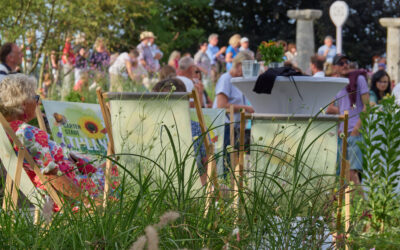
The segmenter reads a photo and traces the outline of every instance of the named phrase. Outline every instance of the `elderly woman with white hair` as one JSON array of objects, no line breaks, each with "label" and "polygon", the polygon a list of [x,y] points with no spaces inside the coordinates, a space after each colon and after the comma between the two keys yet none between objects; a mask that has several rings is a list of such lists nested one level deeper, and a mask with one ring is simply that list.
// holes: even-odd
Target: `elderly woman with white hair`
[{"label": "elderly woman with white hair", "polygon": [[[88,163],[92,160],[86,156],[71,152],[57,144],[49,139],[49,135],[44,131],[27,123],[35,117],[35,111],[39,101],[39,97],[35,92],[37,85],[36,79],[22,74],[15,74],[5,77],[0,83],[0,111],[9,123],[13,130],[37,163],[46,178],[58,192],[62,193],[64,197],[68,197],[74,200],[80,200],[89,205],[88,197],[92,197],[96,203],[101,202],[98,198],[103,194],[104,186],[104,179],[103,162],[98,168]],[[44,187],[37,177],[30,165],[24,162],[24,168],[34,185],[44,190]],[[111,183],[112,194],[118,186],[118,173],[115,166],[113,167]]]}]

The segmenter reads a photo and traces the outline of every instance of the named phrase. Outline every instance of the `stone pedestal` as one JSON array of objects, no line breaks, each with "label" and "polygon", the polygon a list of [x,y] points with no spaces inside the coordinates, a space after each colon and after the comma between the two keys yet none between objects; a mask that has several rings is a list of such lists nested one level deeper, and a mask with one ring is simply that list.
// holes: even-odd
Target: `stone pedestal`
[{"label": "stone pedestal", "polygon": [[400,80],[400,66],[399,68],[400,60],[400,18],[382,18],[378,20],[382,26],[387,28],[387,49],[386,53],[387,59],[387,71],[392,81],[393,79],[396,85]]},{"label": "stone pedestal", "polygon": [[313,21],[321,17],[322,15],[322,10],[306,9],[304,10],[288,10],[287,13],[288,17],[297,20],[296,29],[296,45],[298,54],[296,60],[299,68],[304,72],[309,69],[310,65],[310,59],[315,53],[314,36]]}]

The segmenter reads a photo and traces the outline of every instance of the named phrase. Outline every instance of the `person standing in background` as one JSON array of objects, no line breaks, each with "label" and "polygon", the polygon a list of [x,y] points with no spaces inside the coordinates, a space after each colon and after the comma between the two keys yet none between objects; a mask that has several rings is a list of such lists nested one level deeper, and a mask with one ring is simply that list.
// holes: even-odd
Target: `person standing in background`
[{"label": "person standing in background", "polygon": [[229,40],[229,45],[227,49],[226,50],[226,56],[225,60],[226,64],[226,70],[228,71],[231,69],[233,60],[235,57],[238,52],[239,54],[239,49],[241,37],[239,34],[236,34],[232,36],[231,37]]},{"label": "person standing in background", "polygon": [[198,52],[195,54],[194,58],[194,62],[205,75],[208,76],[210,75],[211,67],[211,61],[206,52],[207,52],[207,42],[203,41],[205,42],[200,43]]},{"label": "person standing in background", "polygon": [[285,55],[287,61],[289,61],[293,64],[295,64],[295,59],[297,55],[297,49],[295,44],[293,43],[289,43],[288,45],[288,49],[285,53],[284,55]]},{"label": "person standing in background", "polygon": [[369,94],[370,94],[370,105],[372,106],[380,103],[381,99],[385,97],[386,95],[390,95],[391,93],[390,78],[387,72],[383,70],[379,70],[373,74],[371,81],[371,86]]},{"label": "person standing in background", "polygon": [[[347,160],[349,160],[350,166],[350,181],[354,182],[355,186],[361,184],[361,174],[363,170],[362,163],[363,157],[359,145],[363,140],[359,131],[361,127],[360,113],[366,111],[366,107],[369,103],[369,91],[366,76],[366,71],[362,70],[355,70],[351,71],[349,68],[349,61],[346,55],[337,54],[333,59],[333,69],[337,76],[349,78],[349,84],[337,93],[333,102],[328,107],[326,113],[331,114],[338,114],[343,115],[345,110],[349,112],[348,128],[347,149]],[[342,142],[341,135],[338,139],[339,152],[341,152]],[[343,133],[344,126],[342,121],[339,130],[339,134]],[[338,176],[340,173],[340,166],[337,171]]]},{"label": "person standing in background", "polygon": [[244,38],[241,38],[240,42],[240,46],[239,51],[243,51],[249,54],[254,60],[255,56],[254,58],[255,55],[254,52],[249,49],[249,39],[246,37],[242,37]]},{"label": "person standing in background", "polygon": [[107,82],[107,81],[105,76],[107,71],[110,64],[110,54],[106,47],[106,42],[104,38],[100,37],[98,37],[95,42],[94,46],[94,50],[89,60],[92,71],[93,69],[94,75],[94,80],[93,84],[89,87],[89,89],[93,89],[97,86],[98,82],[104,88],[106,88]]},{"label": "person standing in background", "polygon": [[163,57],[163,53],[162,52],[154,42],[156,38],[153,33],[154,32],[150,32],[150,36],[148,40],[151,50],[155,65],[155,70],[156,72],[160,70],[160,65],[159,60]]},{"label": "person standing in background", "polygon": [[139,53],[139,61],[142,65],[147,71],[150,75],[150,78],[156,71],[157,73],[157,63],[153,55],[150,41],[155,38],[153,33],[148,31],[145,31],[140,34],[140,39],[141,43],[137,46],[137,49]]},{"label": "person standing in background", "polygon": [[15,73],[17,67],[21,65],[23,57],[23,54],[19,46],[18,46],[14,43],[5,43],[0,49],[0,62],[1,60],[0,69],[0,81],[9,74]]},{"label": "person standing in background", "polygon": [[217,79],[217,77],[222,68],[222,66],[219,62],[223,61],[223,55],[226,51],[226,47],[225,46],[220,48],[216,45],[218,45],[218,34],[213,33],[209,36],[208,41],[207,54],[211,61],[211,79],[214,83]]},{"label": "person standing in background", "polygon": [[69,93],[71,91],[74,78],[74,71],[73,73],[75,61],[75,56],[72,45],[72,35],[68,34],[66,38],[64,48],[63,47],[62,60],[63,78],[62,85],[61,98],[64,102],[66,97]]},{"label": "person standing in background", "polygon": [[336,47],[337,46],[333,45],[333,38],[330,36],[326,36],[324,40],[324,45],[319,48],[318,50],[318,54],[325,57],[326,58],[326,62],[331,63],[333,62],[333,59],[336,54]]}]

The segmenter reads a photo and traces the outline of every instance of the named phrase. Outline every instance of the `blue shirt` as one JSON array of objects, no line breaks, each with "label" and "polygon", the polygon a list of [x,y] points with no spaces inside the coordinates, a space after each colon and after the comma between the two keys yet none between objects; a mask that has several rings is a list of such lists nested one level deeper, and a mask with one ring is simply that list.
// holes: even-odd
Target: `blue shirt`
[{"label": "blue shirt", "polygon": [[[219,94],[224,94],[228,99],[228,104],[247,105],[249,103],[247,99],[242,92],[231,83],[232,76],[231,76],[229,72],[225,72],[227,73],[222,74],[218,81],[216,85],[215,92],[216,96]],[[239,127],[240,126],[239,121],[240,123],[240,113],[236,113],[234,114],[235,120],[235,127]],[[217,99],[216,97],[213,104],[213,108],[217,108]],[[226,118],[226,123],[230,122],[228,118]]]},{"label": "blue shirt", "polygon": [[[336,54],[336,47],[337,46],[333,45],[329,48],[329,51],[327,55],[326,56],[326,61],[330,63],[332,63],[333,59],[333,58]],[[325,51],[328,47],[325,45],[321,46],[318,50],[318,54],[320,55],[324,55]]]},{"label": "blue shirt", "polygon": [[[231,53],[232,53],[232,60],[235,57],[239,50],[240,49],[236,49],[234,48],[230,45],[229,45],[226,51],[226,54]],[[232,67],[232,62],[227,62],[226,65],[226,70],[229,71]]]},{"label": "blue shirt", "polygon": [[208,44],[208,47],[206,53],[210,59],[211,61],[211,65],[214,65],[216,62],[216,55],[219,51],[219,47],[218,46],[214,46],[210,44]]}]

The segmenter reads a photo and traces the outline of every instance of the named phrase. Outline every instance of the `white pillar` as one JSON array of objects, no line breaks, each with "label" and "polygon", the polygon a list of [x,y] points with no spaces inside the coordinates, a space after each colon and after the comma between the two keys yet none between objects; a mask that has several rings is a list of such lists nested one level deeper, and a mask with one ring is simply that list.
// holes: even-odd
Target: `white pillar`
[{"label": "white pillar", "polygon": [[310,63],[310,59],[315,53],[314,36],[313,21],[321,17],[322,15],[322,10],[306,9],[303,10],[288,10],[287,13],[288,17],[297,20],[296,29],[296,43],[297,51],[298,55],[296,60],[300,69],[304,72],[309,69]]},{"label": "white pillar", "polygon": [[387,28],[387,48],[386,52],[387,62],[387,71],[392,80],[397,84],[400,80],[400,66],[399,68],[400,60],[400,18],[380,18],[379,21],[382,26]]}]

